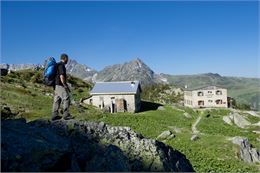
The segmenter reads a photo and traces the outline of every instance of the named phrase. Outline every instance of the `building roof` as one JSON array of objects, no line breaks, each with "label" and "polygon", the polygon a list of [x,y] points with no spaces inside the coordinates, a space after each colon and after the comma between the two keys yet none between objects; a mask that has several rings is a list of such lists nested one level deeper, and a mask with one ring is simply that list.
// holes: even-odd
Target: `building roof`
[{"label": "building roof", "polygon": [[141,91],[140,82],[138,81],[119,81],[117,82],[99,82],[95,83],[95,84],[93,88],[90,92],[91,95],[96,94],[136,94],[139,88]]},{"label": "building roof", "polygon": [[203,87],[189,88],[183,89],[186,91],[202,90],[213,90],[222,89],[226,89],[218,86],[203,86]]}]

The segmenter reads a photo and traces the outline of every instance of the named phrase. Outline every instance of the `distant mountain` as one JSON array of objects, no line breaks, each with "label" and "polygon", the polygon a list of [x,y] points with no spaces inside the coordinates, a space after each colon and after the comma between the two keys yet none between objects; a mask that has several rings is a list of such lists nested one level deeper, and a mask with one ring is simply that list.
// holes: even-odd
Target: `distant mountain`
[{"label": "distant mountain", "polygon": [[97,73],[97,71],[85,65],[80,64],[75,60],[69,60],[68,64],[66,65],[67,73],[68,73],[74,76],[82,79],[88,81],[92,81],[92,77]]},{"label": "distant mountain", "polygon": [[43,68],[43,65],[39,64],[0,64],[0,68],[7,69],[14,71],[16,71],[26,69],[34,69]]},{"label": "distant mountain", "polygon": [[203,86],[214,85],[220,86],[225,88],[228,89],[228,96],[235,98],[238,102],[248,104],[250,104],[253,109],[255,109],[260,110],[260,79],[258,78],[233,77],[228,77],[222,76],[216,73],[204,73],[206,74],[188,75],[175,75],[161,74],[161,76],[166,77],[169,83],[179,87],[184,88],[186,86],[191,89]]},{"label": "distant mountain", "polygon": [[[92,77],[97,73],[97,71],[85,65],[80,64],[75,60],[71,60],[71,58],[66,66],[67,70],[67,73],[79,78],[89,81],[92,81]],[[27,69],[33,69],[44,68],[44,63],[45,65],[46,59],[41,66],[41,64],[0,64],[0,68],[2,68],[14,71],[22,70]]]},{"label": "distant mountain", "polygon": [[110,66],[106,67],[95,76],[95,81],[117,81],[134,80],[138,80],[142,82],[140,83],[147,85],[147,84],[158,83],[162,83],[167,82],[166,78],[154,73],[154,71],[149,68],[143,61],[139,59],[136,59],[129,62],[127,62],[123,64],[117,64]]}]

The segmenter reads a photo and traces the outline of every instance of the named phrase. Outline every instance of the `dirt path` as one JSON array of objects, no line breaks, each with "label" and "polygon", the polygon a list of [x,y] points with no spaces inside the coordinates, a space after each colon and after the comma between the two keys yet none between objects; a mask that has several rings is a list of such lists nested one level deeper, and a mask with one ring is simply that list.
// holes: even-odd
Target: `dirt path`
[{"label": "dirt path", "polygon": [[194,124],[192,124],[192,133],[194,134],[198,134],[199,132],[196,127],[197,125],[200,121],[202,117],[203,116],[199,116]]}]

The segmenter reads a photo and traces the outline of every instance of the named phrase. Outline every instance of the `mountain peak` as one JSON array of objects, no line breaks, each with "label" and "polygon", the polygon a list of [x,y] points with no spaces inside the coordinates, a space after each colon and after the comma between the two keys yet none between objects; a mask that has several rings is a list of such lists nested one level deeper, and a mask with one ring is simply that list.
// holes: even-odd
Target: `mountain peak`
[{"label": "mountain peak", "polygon": [[208,73],[205,73],[204,75],[217,78],[221,78],[222,76],[220,74],[216,73],[210,73],[212,72]]},{"label": "mountain peak", "polygon": [[126,62],[125,65],[128,65],[132,67],[130,68],[143,68],[150,69],[141,59],[137,58],[138,59],[135,59],[129,62]]},{"label": "mountain peak", "polygon": [[135,58],[137,59],[132,60],[133,62],[144,63],[140,58]]}]

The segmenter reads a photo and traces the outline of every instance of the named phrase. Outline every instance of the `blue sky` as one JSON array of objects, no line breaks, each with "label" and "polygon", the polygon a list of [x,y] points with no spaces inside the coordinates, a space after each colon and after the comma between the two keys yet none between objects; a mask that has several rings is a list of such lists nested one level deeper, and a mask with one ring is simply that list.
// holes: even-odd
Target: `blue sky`
[{"label": "blue sky", "polygon": [[99,70],[108,65],[126,62],[136,58],[140,58],[157,73],[178,74],[192,74],[212,72],[227,76],[260,77],[259,64],[259,1],[241,2],[233,2],[217,1],[213,2],[201,1],[190,1],[182,2],[176,1],[166,2],[89,2],[85,1],[71,2],[54,2],[50,1],[40,2],[5,2],[1,1],[1,63],[42,63],[45,57],[54,56],[57,60],[63,51],[78,62]]}]

